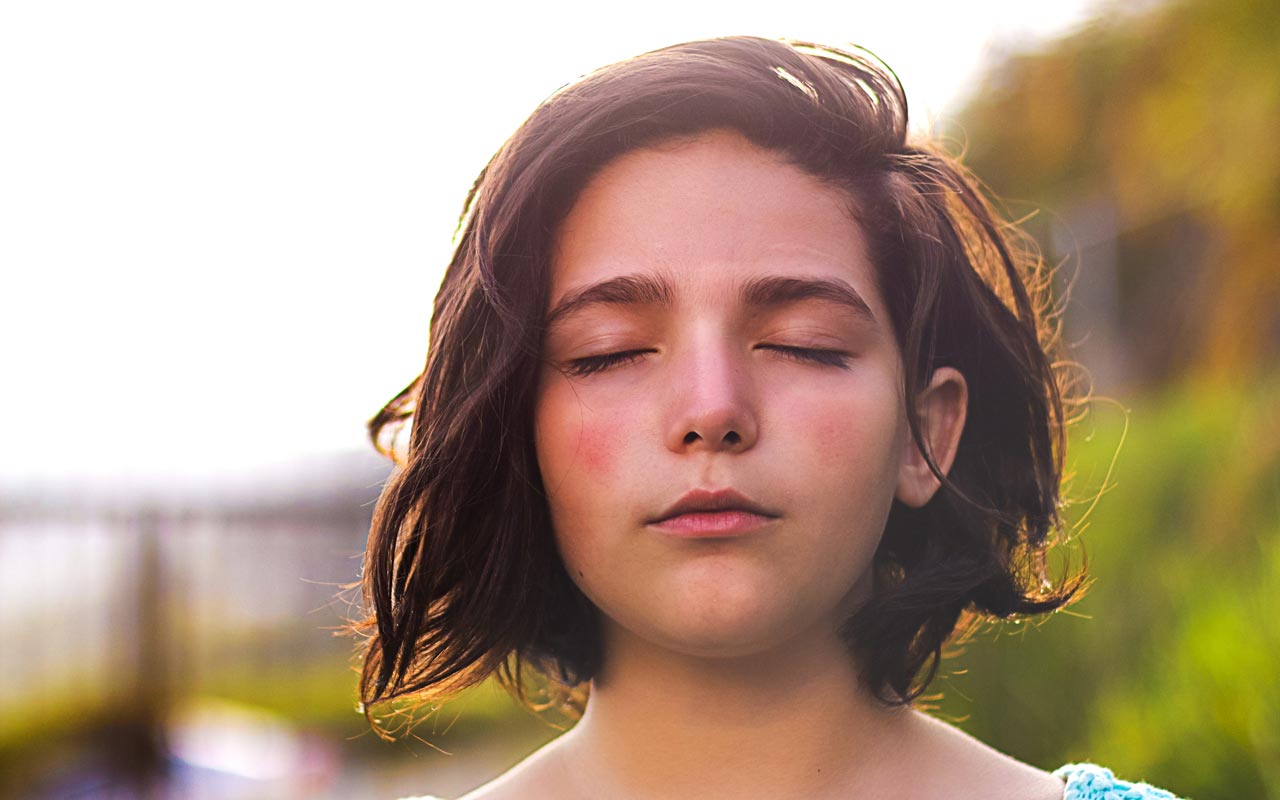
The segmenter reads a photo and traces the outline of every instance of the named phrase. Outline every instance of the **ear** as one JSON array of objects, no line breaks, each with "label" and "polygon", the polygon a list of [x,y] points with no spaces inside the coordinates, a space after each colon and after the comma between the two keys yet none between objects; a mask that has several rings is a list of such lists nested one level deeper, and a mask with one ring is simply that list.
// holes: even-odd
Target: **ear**
[{"label": "ear", "polygon": [[[967,383],[959,371],[950,367],[940,367],[933,373],[929,385],[919,393],[915,401],[923,438],[940,472],[945,475],[949,472],[957,451],[967,413]],[[917,508],[924,506],[932,497],[941,485],[930,469],[914,439],[908,434],[901,463],[895,497],[906,505]]]}]

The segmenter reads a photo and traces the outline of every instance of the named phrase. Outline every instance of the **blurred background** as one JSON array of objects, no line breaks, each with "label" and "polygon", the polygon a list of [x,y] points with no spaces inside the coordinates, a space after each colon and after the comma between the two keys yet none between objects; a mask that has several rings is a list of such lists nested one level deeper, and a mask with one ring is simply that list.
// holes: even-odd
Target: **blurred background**
[{"label": "blurred background", "polygon": [[1096,578],[1085,599],[1048,621],[987,630],[944,663],[936,712],[990,744],[1045,769],[1085,759],[1193,797],[1280,798],[1280,130],[1280,7],[1272,0],[918,4],[909,11],[848,3],[774,9],[654,0],[638,11],[577,2],[463,7],[284,2],[7,4],[0,8],[0,509],[0,798],[388,798],[413,792],[456,796],[500,772],[558,732],[487,685],[449,705],[395,744],[376,739],[355,709],[353,643],[334,632],[350,616],[372,504],[389,468],[363,441],[363,422],[422,368],[430,312],[465,191],[488,157],[544,96],[594,67],[678,40],[739,33],[861,43],[881,55],[905,82],[917,132],[939,136],[981,176],[1059,268],[1066,338],[1093,378],[1096,400],[1070,440],[1072,538],[1062,552]]}]

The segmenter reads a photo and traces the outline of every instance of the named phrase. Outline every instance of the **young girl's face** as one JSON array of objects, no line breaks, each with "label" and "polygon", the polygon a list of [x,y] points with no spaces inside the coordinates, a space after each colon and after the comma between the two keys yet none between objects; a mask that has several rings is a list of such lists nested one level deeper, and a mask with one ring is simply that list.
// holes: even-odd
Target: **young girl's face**
[{"label": "young girl's face", "polygon": [[[603,613],[610,635],[631,635],[690,655],[729,656],[764,651],[803,635],[832,635],[869,591],[872,559],[886,522],[910,439],[901,394],[901,358],[859,226],[849,215],[846,196],[732,132],[714,131],[689,142],[630,152],[606,166],[581,193],[559,231],[552,263],[551,310],[593,284],[625,276],[657,292],[605,292],[554,319],[545,342],[536,406],[536,449],[560,553],[570,577]],[[719,516],[720,535],[656,521],[689,490],[729,488],[746,495],[772,517]],[[775,279],[790,279],[815,291],[789,292]]]}]

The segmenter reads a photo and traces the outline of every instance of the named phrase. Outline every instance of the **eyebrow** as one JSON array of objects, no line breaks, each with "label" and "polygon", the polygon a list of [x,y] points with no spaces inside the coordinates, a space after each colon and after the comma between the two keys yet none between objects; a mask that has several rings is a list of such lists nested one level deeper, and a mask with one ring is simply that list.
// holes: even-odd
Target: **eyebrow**
[{"label": "eyebrow", "polygon": [[865,320],[874,323],[876,319],[868,303],[850,284],[837,279],[779,276],[762,276],[748,280],[742,287],[741,298],[744,305],[754,309],[774,308],[809,299],[824,300],[844,307]]},{"label": "eyebrow", "polygon": [[[834,279],[772,275],[753,278],[744,283],[740,291],[741,303],[752,309],[776,308],[809,299],[824,300],[844,307],[865,320],[874,323],[876,319],[869,305],[853,287],[842,280]],[[668,308],[674,304],[674,291],[670,282],[662,275],[635,273],[606,279],[568,292],[547,316],[545,325],[548,330],[568,317],[590,307],[605,305],[617,306],[658,305]]]},{"label": "eyebrow", "polygon": [[568,292],[550,312],[545,321],[548,330],[568,317],[593,306],[604,305],[659,305],[669,308],[674,302],[674,293],[668,280],[664,276],[636,273],[606,279]]}]

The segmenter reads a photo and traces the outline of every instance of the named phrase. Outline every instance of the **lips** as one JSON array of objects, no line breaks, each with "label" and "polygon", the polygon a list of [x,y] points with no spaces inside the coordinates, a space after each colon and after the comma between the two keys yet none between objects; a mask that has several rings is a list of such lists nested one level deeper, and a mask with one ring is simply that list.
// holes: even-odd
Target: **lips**
[{"label": "lips", "polygon": [[695,514],[701,512],[717,512],[740,511],[768,518],[777,518],[781,514],[752,500],[734,489],[726,487],[714,490],[701,488],[692,490],[683,495],[673,504],[662,512],[660,516],[649,521],[650,524],[656,524],[686,514]]}]

